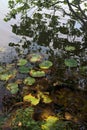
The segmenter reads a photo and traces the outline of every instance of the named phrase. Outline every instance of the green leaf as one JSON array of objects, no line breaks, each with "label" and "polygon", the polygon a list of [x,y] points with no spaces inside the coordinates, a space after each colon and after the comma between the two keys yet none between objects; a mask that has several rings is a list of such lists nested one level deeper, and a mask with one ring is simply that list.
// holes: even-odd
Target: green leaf
[{"label": "green leaf", "polygon": [[35,79],[31,77],[27,77],[24,81],[24,84],[29,85],[33,85],[35,83]]},{"label": "green leaf", "polygon": [[30,61],[31,62],[33,63],[41,61],[43,57],[39,54],[29,54],[27,57]]},{"label": "green leaf", "polygon": [[45,93],[45,94],[41,92],[40,93],[39,91],[38,96],[42,98],[44,103],[51,103],[52,101],[52,100],[49,95],[49,93]]},{"label": "green leaf", "polygon": [[44,95],[43,93],[42,98],[44,103],[51,103],[52,101],[52,100],[48,95]]},{"label": "green leaf", "polygon": [[19,67],[19,72],[22,73],[29,73],[29,69],[30,71],[29,67],[28,67],[23,66]]},{"label": "green leaf", "polygon": [[27,60],[25,59],[21,59],[19,60],[17,65],[19,66],[23,66],[23,65],[27,64]]},{"label": "green leaf", "polygon": [[43,62],[39,64],[39,67],[42,69],[48,69],[54,64],[50,61],[43,61]]},{"label": "green leaf", "polygon": [[52,116],[48,116],[48,118],[47,118],[45,123],[41,126],[42,130],[51,130],[53,127],[53,130],[55,126],[57,121],[59,120],[58,117]]},{"label": "green leaf", "polygon": [[87,71],[87,66],[84,66],[80,67],[80,70],[83,72]]},{"label": "green leaf", "polygon": [[29,102],[33,105],[37,105],[39,103],[40,99],[41,98],[37,98],[33,96],[30,94],[25,96],[24,96],[23,100],[27,102]]},{"label": "green leaf", "polygon": [[65,49],[67,51],[74,51],[75,49],[75,47],[73,46],[66,46]]},{"label": "green leaf", "polygon": [[9,80],[12,76],[12,74],[4,74],[0,75],[0,80],[4,80],[5,81]]},{"label": "green leaf", "polygon": [[14,83],[9,83],[11,84],[8,84],[6,88],[13,94],[16,94],[18,92],[19,88],[18,89],[18,84]]},{"label": "green leaf", "polygon": [[76,67],[78,64],[76,60],[74,59],[65,59],[65,65],[69,67]]},{"label": "green leaf", "polygon": [[1,65],[0,67],[0,74],[4,72],[5,72],[5,70]]},{"label": "green leaf", "polygon": [[44,71],[40,71],[32,70],[31,69],[30,74],[32,77],[44,77],[45,76],[45,72]]}]

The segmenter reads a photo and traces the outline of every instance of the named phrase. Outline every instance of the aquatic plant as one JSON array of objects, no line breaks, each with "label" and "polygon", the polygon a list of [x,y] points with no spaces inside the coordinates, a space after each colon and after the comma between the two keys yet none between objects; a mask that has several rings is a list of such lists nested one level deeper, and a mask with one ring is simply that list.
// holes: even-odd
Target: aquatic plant
[{"label": "aquatic plant", "polygon": [[45,72],[41,70],[39,71],[33,70],[33,68],[30,72],[30,75],[33,77],[44,77],[45,76]]},{"label": "aquatic plant", "polygon": [[24,102],[29,102],[33,105],[37,105],[39,103],[40,99],[41,98],[36,98],[36,97],[30,94],[23,97],[23,99]]},{"label": "aquatic plant", "polygon": [[39,97],[43,99],[42,101],[45,103],[51,103],[52,101],[52,100],[49,95],[49,92],[45,92],[45,93],[39,91],[38,94]]},{"label": "aquatic plant", "polygon": [[54,130],[55,128],[55,126],[58,120],[59,120],[58,117],[54,116],[48,116],[48,117],[45,121],[45,123],[41,126],[42,130],[52,130],[50,129]]},{"label": "aquatic plant", "polygon": [[33,63],[41,61],[43,57],[41,56],[43,55],[38,54],[34,53],[36,54],[32,53],[34,54],[29,54],[27,57],[28,60],[29,58],[29,61]]},{"label": "aquatic plant", "polygon": [[19,72],[22,73],[29,73],[30,68],[28,67],[22,66],[20,67],[19,68]]},{"label": "aquatic plant", "polygon": [[46,60],[47,61],[43,61],[43,62],[39,64],[39,67],[42,69],[48,69],[54,64],[50,61]]},{"label": "aquatic plant", "polygon": [[18,129],[25,130],[23,129],[34,130],[41,130],[39,121],[35,121],[33,118],[33,115],[34,111],[33,107],[28,107],[24,109],[25,108],[23,108],[16,110],[14,118],[11,120],[11,125],[13,129]]},{"label": "aquatic plant", "polygon": [[0,80],[7,81],[14,75],[10,74],[1,74],[0,76]]},{"label": "aquatic plant", "polygon": [[9,83],[6,88],[13,94],[16,94],[18,91],[19,90],[18,85],[17,83]]},{"label": "aquatic plant", "polygon": [[25,66],[23,65],[27,64],[27,60],[25,59],[19,59],[18,63],[16,64],[19,66]]},{"label": "aquatic plant", "polygon": [[73,46],[66,46],[65,49],[67,51],[74,51],[75,49],[75,47]]},{"label": "aquatic plant", "polygon": [[24,81],[24,84],[29,85],[33,85],[35,83],[35,79],[31,77],[27,77]]},{"label": "aquatic plant", "polygon": [[65,65],[69,67],[77,67],[78,64],[76,60],[74,59],[65,59]]}]

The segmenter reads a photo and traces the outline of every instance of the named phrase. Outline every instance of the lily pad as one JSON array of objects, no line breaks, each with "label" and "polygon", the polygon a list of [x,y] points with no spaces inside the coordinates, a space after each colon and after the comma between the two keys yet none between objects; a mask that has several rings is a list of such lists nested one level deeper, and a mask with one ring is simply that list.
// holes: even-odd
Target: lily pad
[{"label": "lily pad", "polygon": [[30,94],[25,96],[24,96],[23,100],[27,102],[29,102],[33,105],[37,105],[39,103],[40,99],[41,98],[37,98],[33,96]]},{"label": "lily pad", "polygon": [[14,83],[9,83],[11,84],[8,84],[6,88],[13,94],[16,94],[18,92],[19,88],[18,89],[18,84]]},{"label": "lily pad", "polygon": [[30,54],[27,56],[31,63],[32,62],[33,63],[41,61],[43,57],[41,56],[43,55],[37,54]]},{"label": "lily pad", "polygon": [[38,96],[42,98],[44,103],[51,103],[52,101],[52,99],[50,97],[48,92],[44,93],[40,92],[38,92]]},{"label": "lily pad", "polygon": [[5,72],[5,70],[1,65],[0,67],[0,74],[4,72]]},{"label": "lily pad", "polygon": [[75,49],[75,47],[73,46],[66,46],[65,49],[67,51],[74,51]]},{"label": "lily pad", "polygon": [[32,70],[31,69],[30,74],[32,77],[44,77],[45,76],[45,72],[44,71],[40,71]]},{"label": "lily pad", "polygon": [[39,67],[42,69],[48,69],[54,64],[52,62],[47,60],[48,61],[43,61],[43,62],[39,64]]},{"label": "lily pad", "polygon": [[30,71],[29,67],[28,67],[23,66],[19,67],[19,72],[22,73],[29,73],[29,69]]},{"label": "lily pad", "polygon": [[4,74],[0,75],[0,80],[7,81],[12,77],[12,74]]},{"label": "lily pad", "polygon": [[19,60],[17,65],[20,66],[25,66],[23,65],[27,64],[27,60],[25,59],[21,59]]},{"label": "lily pad", "polygon": [[83,72],[87,71],[87,66],[84,66],[80,67],[80,70]]},{"label": "lily pad", "polygon": [[69,67],[76,67],[78,64],[76,60],[74,59],[65,59],[65,65]]},{"label": "lily pad", "polygon": [[35,79],[31,77],[27,77],[24,81],[24,84],[29,85],[33,85],[35,83]]},{"label": "lily pad", "polygon": [[42,130],[50,130],[50,128],[54,129],[56,122],[59,120],[58,117],[54,116],[48,116],[48,117],[43,125],[41,126]]}]

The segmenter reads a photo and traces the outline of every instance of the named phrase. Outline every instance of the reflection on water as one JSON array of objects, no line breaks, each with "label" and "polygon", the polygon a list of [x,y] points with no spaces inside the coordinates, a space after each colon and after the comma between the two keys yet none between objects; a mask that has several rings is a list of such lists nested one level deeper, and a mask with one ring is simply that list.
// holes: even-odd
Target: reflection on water
[{"label": "reflection on water", "polygon": [[16,40],[17,42],[19,38],[14,34],[13,34],[11,30],[12,30],[11,27],[11,25],[13,22],[14,21],[8,22],[7,23],[3,21],[4,18],[8,11],[9,11],[8,6],[8,0],[0,0],[0,46],[5,47],[7,47],[9,42],[12,41],[16,42]]},{"label": "reflection on water", "polygon": [[[81,96],[83,97],[82,99],[82,104],[85,97],[86,96],[83,96],[85,91],[87,91],[87,80],[86,82],[87,74],[87,32],[85,32],[79,27],[83,27],[78,25],[78,22],[74,20],[69,17],[67,17],[66,21],[59,15],[55,13],[52,13],[55,10],[51,10],[51,13],[49,13],[48,14],[48,10],[42,11],[37,11],[35,8],[35,14],[33,9],[31,10],[30,11],[30,15],[25,15],[19,18],[20,20],[21,21],[11,20],[11,21],[7,23],[3,22],[2,18],[1,16],[0,23],[0,29],[1,27],[0,36],[0,45],[1,43],[2,48],[0,50],[0,61],[2,61],[1,65],[6,65],[6,63],[17,62],[17,59],[22,58],[26,58],[27,55],[31,53],[38,53],[42,54],[45,58],[50,60],[54,63],[53,64],[51,75],[46,75],[46,77],[50,83],[50,88],[47,86],[45,87],[48,87],[46,91],[48,91],[51,87],[54,87],[54,90],[52,90],[52,94],[53,94],[54,91],[57,95],[62,95],[62,92],[64,97],[59,100],[60,97],[57,96],[57,98],[61,104],[65,103],[64,106],[67,102],[67,106],[65,106],[65,108],[70,111],[70,110],[73,111],[73,106],[74,102],[73,98],[76,96],[76,100],[77,98],[79,99],[74,101],[77,103],[77,107],[76,105],[74,109],[75,112],[75,108],[76,108],[78,112],[78,106],[82,107],[81,106],[79,102],[81,97],[80,98],[77,92],[79,89],[81,93],[82,90]],[[75,59],[78,63],[77,67],[69,67],[65,65],[65,59]],[[74,46],[75,50],[72,51],[64,49],[68,46]],[[48,82],[43,79],[43,80],[38,80],[38,83],[42,85]],[[54,97],[54,96],[55,95],[51,95],[55,103],[58,103]],[[6,51],[3,47],[4,46],[6,46]],[[74,90],[77,90],[75,94]],[[80,119],[82,117],[82,113],[81,112],[81,116]],[[71,106],[68,107],[69,103]],[[2,5],[5,4],[1,2]],[[31,12],[33,12],[33,16],[32,14]],[[9,42],[9,46],[7,46],[8,44]],[[1,10],[2,12],[2,7]],[[76,27],[79,26],[78,28]],[[12,28],[12,33],[11,31]],[[69,93],[70,95],[67,94]],[[68,95],[69,97],[66,96]]]}]

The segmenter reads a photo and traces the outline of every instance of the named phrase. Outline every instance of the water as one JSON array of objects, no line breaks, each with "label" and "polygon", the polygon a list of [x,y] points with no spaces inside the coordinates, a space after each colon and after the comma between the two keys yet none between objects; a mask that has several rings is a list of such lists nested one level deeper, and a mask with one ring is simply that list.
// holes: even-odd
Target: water
[{"label": "water", "polygon": [[[11,80],[7,82],[6,82],[0,81],[0,113],[1,115],[3,107],[2,100],[4,96],[6,96],[9,98],[6,101],[7,102],[11,101],[12,105],[14,105],[11,100],[10,98],[12,98],[13,101],[17,103],[15,99],[14,100],[14,95],[13,97],[9,97],[9,92],[5,89],[5,87],[8,83],[9,82],[11,82],[22,79],[22,80],[28,75],[21,75],[19,72],[19,68],[17,64],[18,59],[22,58],[26,58],[28,54],[33,53],[38,53],[42,55],[43,55],[45,60],[51,60],[53,64],[53,67],[48,71],[47,72],[46,77],[41,79],[36,79],[39,86],[39,87],[35,88],[36,86],[30,90],[28,90],[34,94],[38,94],[35,92],[38,90],[42,92],[49,92],[50,96],[53,100],[53,104],[48,105],[43,107],[45,108],[43,109],[50,108],[48,107],[53,108],[49,111],[53,111],[55,113],[64,113],[66,118],[68,117],[67,113],[68,111],[71,117],[72,115],[72,121],[80,122],[81,124],[86,121],[87,117],[86,112],[87,114],[87,105],[86,101],[87,97],[86,95],[87,89],[87,43],[86,35],[87,36],[86,32],[83,33],[80,29],[81,25],[76,21],[69,18],[71,17],[61,17],[61,12],[54,12],[54,10],[50,10],[42,9],[44,10],[38,12],[36,8],[31,8],[33,9],[28,10],[28,17],[24,17],[24,19],[21,19],[21,17],[17,16],[17,19],[12,19],[12,20],[8,22],[4,22],[3,19],[5,15],[9,10],[7,4],[8,1],[5,1],[1,0],[0,5],[0,40],[0,60],[1,64],[5,67],[11,63],[15,64],[13,68],[11,70],[16,68],[18,73],[17,73],[16,77]],[[65,65],[65,59],[75,59],[78,63],[77,67],[69,67]],[[67,46],[72,46],[76,47],[74,51],[68,51],[64,48]],[[38,64],[28,64],[27,66],[29,65],[35,67],[36,71],[38,68]],[[39,108],[41,112],[43,108],[42,104],[39,104]],[[19,87],[21,88],[23,87],[23,83],[21,84],[20,82]],[[6,108],[9,110],[10,105],[8,104]],[[18,97],[17,101],[19,101],[21,97]],[[23,92],[23,89],[21,93],[20,91],[20,96]],[[36,13],[37,14],[33,15],[32,14]],[[52,107],[49,105],[53,105]],[[69,23],[66,22],[68,21]]]}]

